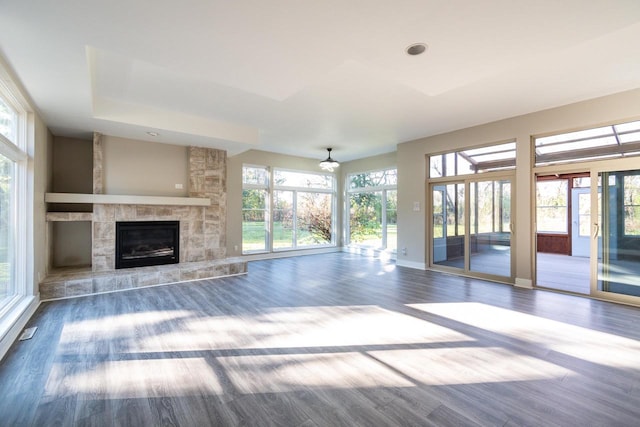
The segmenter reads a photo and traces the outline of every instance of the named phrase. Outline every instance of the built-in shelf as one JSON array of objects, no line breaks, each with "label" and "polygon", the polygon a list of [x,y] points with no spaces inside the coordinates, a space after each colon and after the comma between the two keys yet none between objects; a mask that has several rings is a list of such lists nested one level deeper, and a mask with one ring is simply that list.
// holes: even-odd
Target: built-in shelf
[{"label": "built-in shelf", "polygon": [[126,195],[85,194],[72,193],[45,193],[45,202],[49,203],[82,204],[114,204],[157,205],[190,206],[211,206],[210,198],[180,197],[150,196]]},{"label": "built-in shelf", "polygon": [[94,215],[90,212],[49,212],[46,216],[46,220],[50,222],[61,222],[84,221],[92,221]]}]

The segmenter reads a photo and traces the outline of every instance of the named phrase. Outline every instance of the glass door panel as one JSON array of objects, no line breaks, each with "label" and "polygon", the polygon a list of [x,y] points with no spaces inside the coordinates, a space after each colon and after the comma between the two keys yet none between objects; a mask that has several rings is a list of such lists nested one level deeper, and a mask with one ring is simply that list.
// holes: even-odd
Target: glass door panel
[{"label": "glass door panel", "polygon": [[470,210],[470,236],[469,243],[470,271],[509,277],[511,276],[511,182],[507,180],[496,180],[492,181],[485,181],[471,182],[469,190]]},{"label": "glass door panel", "polygon": [[272,211],[273,221],[273,250],[293,248],[294,229],[293,206],[293,191],[288,191],[276,190],[273,194],[273,207]]},{"label": "glass door panel", "polygon": [[601,206],[601,223],[599,227],[594,226],[594,234],[599,233],[601,237],[598,241],[597,290],[603,292],[634,296],[640,296],[640,170],[628,170],[630,171],[606,172],[600,173],[602,189]]},{"label": "glass door panel", "polygon": [[465,269],[465,183],[456,183],[454,184],[432,186],[433,226],[432,240],[433,256],[433,264]]}]

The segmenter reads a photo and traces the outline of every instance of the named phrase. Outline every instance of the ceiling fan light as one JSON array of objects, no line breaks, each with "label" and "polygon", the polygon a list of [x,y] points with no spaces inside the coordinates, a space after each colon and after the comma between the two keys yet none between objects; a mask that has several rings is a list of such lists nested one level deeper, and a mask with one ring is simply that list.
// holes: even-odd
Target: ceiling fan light
[{"label": "ceiling fan light", "polygon": [[324,170],[326,170],[332,172],[335,168],[339,167],[339,162],[331,158],[331,154],[332,148],[327,148],[328,153],[328,157],[324,160],[319,163],[319,166]]}]

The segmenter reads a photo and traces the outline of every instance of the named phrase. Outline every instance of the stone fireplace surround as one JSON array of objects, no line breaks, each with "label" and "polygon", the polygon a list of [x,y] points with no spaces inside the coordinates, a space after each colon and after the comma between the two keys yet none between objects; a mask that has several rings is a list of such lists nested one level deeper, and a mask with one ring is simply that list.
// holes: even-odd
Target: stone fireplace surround
[{"label": "stone fireplace surround", "polygon": [[[189,198],[200,198],[209,199],[210,203],[203,206],[194,206],[186,202],[182,205],[173,198],[171,205],[155,204],[145,204],[146,197],[139,197],[141,203],[93,203],[93,213],[80,213],[52,212],[47,215],[47,221],[91,221],[92,239],[91,270],[67,268],[52,271],[40,284],[40,296],[42,300],[54,299],[171,283],[246,273],[246,261],[240,258],[226,258],[226,151],[189,146]],[[180,263],[168,265],[115,270],[115,222],[120,221],[156,221],[172,220],[180,222]],[[99,195],[103,193],[102,139],[100,134],[95,134],[93,144],[94,153],[93,178],[94,194]]]}]

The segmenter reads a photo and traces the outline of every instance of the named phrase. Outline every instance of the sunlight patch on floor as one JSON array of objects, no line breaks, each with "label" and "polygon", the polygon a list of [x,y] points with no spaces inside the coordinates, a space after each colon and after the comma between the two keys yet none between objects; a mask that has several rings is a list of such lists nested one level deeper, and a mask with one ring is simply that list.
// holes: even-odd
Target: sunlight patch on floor
[{"label": "sunlight patch on floor", "polygon": [[138,351],[174,351],[220,349],[248,349],[309,348],[347,346],[393,345],[405,345],[427,343],[462,342],[475,341],[469,336],[411,316],[374,306],[322,306],[318,307],[287,307],[273,308],[256,315],[212,317],[201,319],[186,319],[179,330],[170,331],[160,335],[144,337],[137,346]]},{"label": "sunlight patch on floor", "polygon": [[56,363],[52,368],[45,390],[45,398],[58,398],[67,393],[85,393],[93,398],[110,399],[199,395],[220,395],[224,392],[217,377],[204,358],[171,358],[169,359],[146,359],[111,361],[90,365],[79,363]]},{"label": "sunlight patch on floor", "polygon": [[95,342],[99,340],[106,340],[124,338],[135,333],[135,328],[152,328],[155,326],[162,326],[162,323],[174,323],[179,319],[191,317],[194,314],[186,310],[169,310],[165,311],[146,311],[101,317],[94,319],[70,322],[65,324],[60,337],[60,343],[69,346],[70,349],[75,351],[74,345],[79,343],[84,344],[88,342]]},{"label": "sunlight patch on floor", "polygon": [[[320,388],[347,389],[381,387],[412,387],[414,383],[364,354],[356,352],[329,354],[307,354],[225,357],[219,359],[220,364],[225,367],[225,372],[238,390],[243,393],[273,393],[286,392],[308,388]],[[259,376],[254,374],[260,372]]]},{"label": "sunlight patch on floor", "polygon": [[408,306],[424,312],[436,315],[511,338],[527,342],[583,360],[611,367],[621,367],[638,368],[640,361],[640,342],[635,340],[618,336],[536,316],[479,303],[465,302],[454,303],[412,304]]},{"label": "sunlight patch on floor", "polygon": [[379,351],[369,352],[372,356],[421,384],[430,385],[445,385],[474,384],[557,379],[561,379],[572,372],[559,366],[531,356],[520,354],[498,347],[468,347],[466,348],[452,348]]}]

